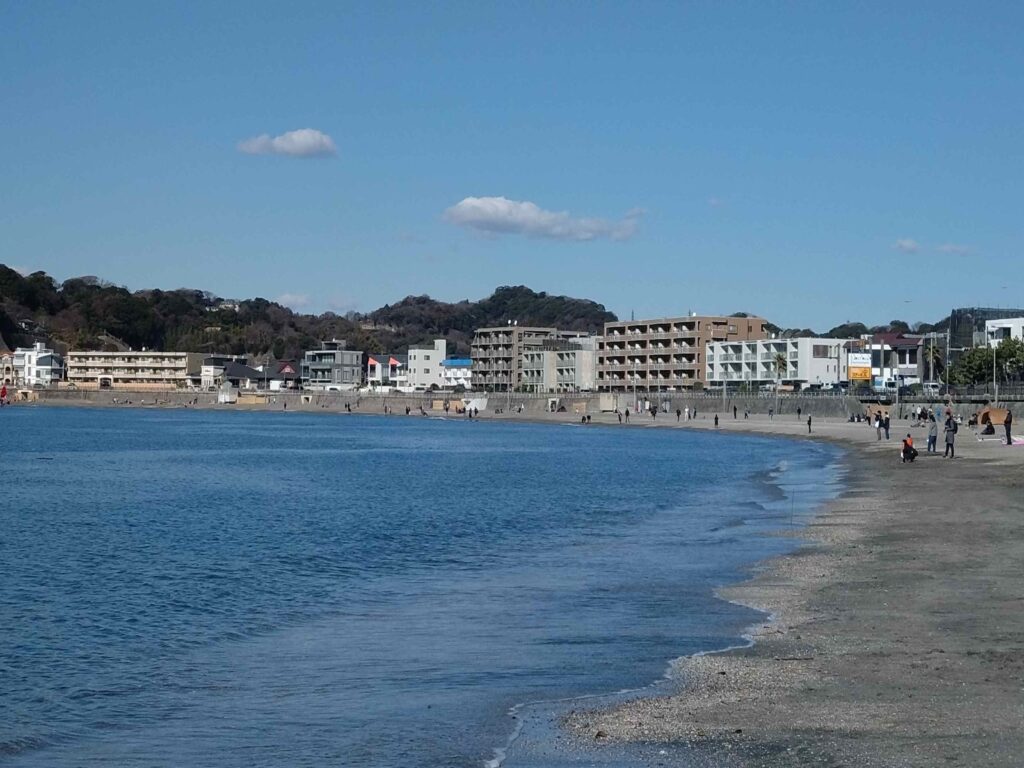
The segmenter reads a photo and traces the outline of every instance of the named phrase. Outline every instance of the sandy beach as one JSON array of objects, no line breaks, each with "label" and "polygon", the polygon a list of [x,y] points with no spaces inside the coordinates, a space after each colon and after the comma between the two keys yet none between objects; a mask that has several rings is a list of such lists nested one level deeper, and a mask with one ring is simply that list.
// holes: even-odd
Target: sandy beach
[{"label": "sandy beach", "polygon": [[[724,591],[722,597],[765,611],[771,617],[751,630],[756,643],[746,649],[680,660],[673,669],[681,684],[673,695],[635,701],[604,711],[575,711],[565,721],[580,747],[643,745],[652,765],[672,765],[672,751],[650,751],[652,745],[686,744],[703,764],[738,766],[1020,766],[1024,750],[1024,498],[1021,494],[1024,446],[1008,447],[995,439],[979,441],[965,425],[956,437],[957,459],[924,453],[924,429],[894,423],[890,441],[879,441],[868,425],[815,419],[811,438],[839,441],[848,447],[848,491],[826,507],[800,534],[807,542],[796,554],[759,565],[752,580]],[[720,430],[808,437],[805,419],[757,417],[747,420],[722,419]],[[922,452],[915,464],[900,463],[899,439],[910,430]],[[707,417],[682,427],[714,429]],[[662,425],[676,428],[674,415]]]}]

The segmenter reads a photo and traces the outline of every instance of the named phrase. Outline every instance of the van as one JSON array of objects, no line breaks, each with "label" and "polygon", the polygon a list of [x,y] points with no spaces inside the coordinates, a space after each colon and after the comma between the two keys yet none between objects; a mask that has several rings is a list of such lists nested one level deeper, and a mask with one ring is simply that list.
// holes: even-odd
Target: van
[{"label": "van", "polygon": [[777,386],[773,383],[768,383],[760,385],[759,390],[762,392],[774,392]]},{"label": "van", "polygon": [[938,382],[925,382],[922,386],[924,395],[931,397],[938,397],[942,392],[942,384]]}]

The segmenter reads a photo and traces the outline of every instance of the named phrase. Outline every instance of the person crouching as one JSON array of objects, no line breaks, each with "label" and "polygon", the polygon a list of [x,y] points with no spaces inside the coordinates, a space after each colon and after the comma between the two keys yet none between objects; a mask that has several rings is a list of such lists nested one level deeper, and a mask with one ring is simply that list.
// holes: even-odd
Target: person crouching
[{"label": "person crouching", "polygon": [[912,436],[909,432],[902,442],[901,457],[903,463],[913,462],[918,455],[918,451],[914,448]]}]

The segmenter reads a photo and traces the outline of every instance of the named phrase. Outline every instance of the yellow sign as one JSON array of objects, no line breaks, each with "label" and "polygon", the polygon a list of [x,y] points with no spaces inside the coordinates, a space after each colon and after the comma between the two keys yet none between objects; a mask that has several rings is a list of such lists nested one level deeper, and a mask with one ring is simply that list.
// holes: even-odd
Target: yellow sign
[{"label": "yellow sign", "polygon": [[870,381],[872,378],[871,367],[852,367],[848,369],[848,377],[850,381]]}]

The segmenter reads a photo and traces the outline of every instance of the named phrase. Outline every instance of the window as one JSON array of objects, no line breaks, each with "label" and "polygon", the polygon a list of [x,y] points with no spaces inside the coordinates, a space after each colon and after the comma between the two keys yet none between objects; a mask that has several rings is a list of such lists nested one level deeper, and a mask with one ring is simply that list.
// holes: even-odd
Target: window
[{"label": "window", "polygon": [[812,352],[812,356],[817,359],[822,359],[831,358],[829,345],[813,345]]}]

